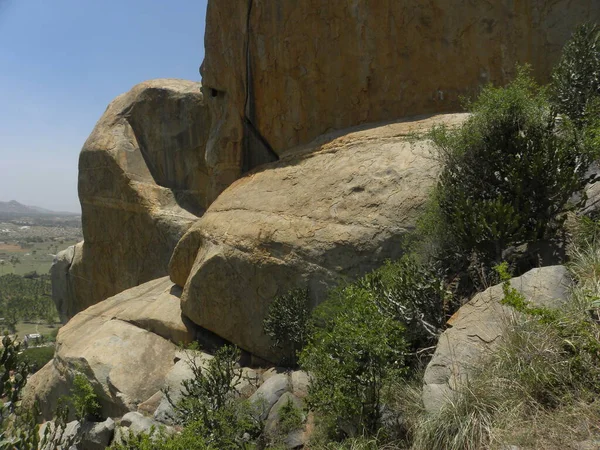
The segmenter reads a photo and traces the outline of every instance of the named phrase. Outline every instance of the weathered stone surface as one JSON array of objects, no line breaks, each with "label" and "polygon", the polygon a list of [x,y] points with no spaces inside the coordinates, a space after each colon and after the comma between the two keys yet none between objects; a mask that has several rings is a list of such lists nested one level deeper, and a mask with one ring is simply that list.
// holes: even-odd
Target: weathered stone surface
[{"label": "weathered stone surface", "polygon": [[249,399],[250,402],[259,406],[260,408],[260,414],[261,420],[265,420],[268,416],[272,408],[277,402],[283,394],[289,390],[289,380],[287,374],[277,374],[265,381]]},{"label": "weathered stone surface", "polygon": [[133,432],[136,434],[147,433],[147,434],[151,431],[153,427],[157,431],[163,425],[156,421],[137,412],[129,412],[123,416],[120,422],[120,426],[129,428]]},{"label": "weathered stone surface", "polygon": [[80,450],[105,450],[111,442],[115,428],[115,423],[111,418],[107,418],[106,421],[97,423],[89,422],[82,425],[82,436],[81,441],[77,448]]},{"label": "weathered stone surface", "polygon": [[181,80],[162,79],[141,83],[112,102],[83,146],[79,163],[79,197],[81,202],[84,242],[57,258],[57,266],[53,270],[54,298],[64,321],[85,308],[126,289],[165,275],[172,251],[179,239],[207,206],[206,195],[208,176],[204,156],[210,121],[198,83]]},{"label": "weathered stone surface", "polygon": [[[438,411],[466,381],[472,368],[485,354],[489,354],[498,344],[508,323],[516,313],[512,308],[503,305],[499,302],[504,298],[502,285],[496,285],[477,295],[454,314],[448,322],[451,327],[441,335],[434,355],[425,372],[424,378],[423,401],[426,409],[431,412]],[[568,299],[568,290],[571,280],[564,266],[551,266],[531,270],[522,276],[511,280],[511,286],[518,290],[535,306],[558,307]]]},{"label": "weathered stone surface", "polygon": [[[68,449],[83,450],[103,450],[107,448],[111,441],[115,430],[115,423],[110,417],[103,422],[86,422],[72,421],[66,424],[65,431],[57,430],[57,434],[62,438],[48,442],[44,446],[40,446],[40,450]],[[39,430],[40,441],[43,442],[47,429],[48,433],[47,439],[50,439],[55,430],[55,424],[52,420],[44,423]]]},{"label": "weathered stone surface", "polygon": [[194,378],[194,373],[192,369],[192,365],[205,369],[207,364],[212,358],[212,356],[201,352],[181,351],[175,355],[175,365],[170,369],[165,378],[164,385],[160,388],[167,390],[171,399],[171,402],[164,395],[154,413],[154,418],[159,421],[168,424],[174,423],[172,419],[175,414],[171,403],[176,403],[182,398],[183,381]]},{"label": "weathered stone surface", "polygon": [[75,250],[75,246],[71,246],[56,255],[50,270],[52,282],[52,297],[56,304],[57,309],[60,315],[61,321],[65,322],[69,319],[66,313],[70,307],[69,303],[74,297],[74,293],[71,291],[73,286],[69,279],[69,270],[73,261]]},{"label": "weathered stone surface", "polygon": [[305,398],[308,394],[309,387],[310,383],[310,379],[308,373],[300,370],[292,372],[290,376],[292,387],[292,392],[296,397],[301,398]]},{"label": "weathered stone surface", "polygon": [[264,429],[267,436],[272,436],[276,435],[281,415],[281,409],[290,402],[295,408],[299,410],[300,414],[303,415],[303,402],[298,398],[289,392],[285,392],[273,406],[270,411],[266,420]]},{"label": "weathered stone surface", "polygon": [[128,290],[91,307],[75,316],[59,332],[54,360],[33,376],[27,384],[26,398],[30,401],[34,398],[38,398],[43,406],[43,416],[51,418],[58,397],[68,393],[75,372],[81,372],[90,379],[99,398],[103,415],[115,417],[136,409],[138,405],[148,399],[163,387],[165,378],[174,365],[179,350],[173,342],[188,342],[194,337],[194,329],[182,319],[179,303],[173,284],[165,277]]},{"label": "weathered stone surface", "polygon": [[531,62],[539,79],[546,80],[562,48],[575,26],[583,22],[600,20],[600,2],[593,0],[557,0],[550,3],[544,0],[474,2],[469,0],[429,0],[424,2],[320,0],[252,0],[233,2],[209,0],[205,39],[206,55],[200,72],[213,120],[207,152],[207,163],[214,172],[213,197],[238,177],[243,167],[252,166],[252,159],[270,147],[277,153],[299,144],[303,144],[328,131],[419,114],[457,110],[460,96],[471,94],[488,82],[504,84],[513,76],[516,63]]},{"label": "weathered stone surface", "polygon": [[[410,141],[405,137],[411,133],[428,130],[434,123],[459,124],[467,115],[457,114],[414,119],[324,136],[310,145],[292,150],[281,160],[238,180],[222,194],[177,245],[170,264],[172,279],[178,283],[186,282],[182,298],[182,310],[194,322],[261,358],[277,361],[269,340],[262,330],[262,324],[269,305],[274,297],[296,287],[309,288],[313,306],[323,300],[328,289],[345,278],[357,277],[402,253],[401,245],[406,233],[414,228],[438,172],[438,163],[431,155],[431,143],[427,141]],[[200,244],[195,263],[190,267],[190,243]]]}]

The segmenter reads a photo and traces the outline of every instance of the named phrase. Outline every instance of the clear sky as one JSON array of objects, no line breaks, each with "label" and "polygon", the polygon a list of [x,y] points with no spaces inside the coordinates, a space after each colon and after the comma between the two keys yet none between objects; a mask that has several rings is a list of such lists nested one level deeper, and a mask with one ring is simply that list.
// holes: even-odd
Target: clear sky
[{"label": "clear sky", "polygon": [[16,200],[22,203],[57,210],[80,211],[77,195],[77,163],[80,149],[110,101],[139,82],[154,78],[179,78],[200,81],[198,69],[204,56],[203,41],[207,0],[0,0],[0,201]]}]

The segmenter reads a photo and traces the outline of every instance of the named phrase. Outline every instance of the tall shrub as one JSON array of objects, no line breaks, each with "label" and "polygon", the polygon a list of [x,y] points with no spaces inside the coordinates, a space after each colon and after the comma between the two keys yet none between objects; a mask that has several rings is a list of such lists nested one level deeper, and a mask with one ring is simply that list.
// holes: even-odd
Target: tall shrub
[{"label": "tall shrub", "polygon": [[590,114],[594,114],[592,105],[600,95],[600,27],[595,24],[584,24],[577,29],[568,43],[564,47],[561,59],[554,71],[552,79],[552,97],[558,111],[579,124],[584,124],[590,120]]},{"label": "tall shrub", "polygon": [[558,122],[547,99],[546,92],[531,79],[529,68],[519,68],[517,78],[505,88],[486,87],[469,108],[472,114],[462,127],[455,129],[440,127],[434,129],[431,136],[439,151],[443,167],[436,194],[436,200],[442,224],[443,257],[460,271],[474,258],[489,266],[501,261],[502,251],[511,246],[555,237],[563,225],[571,196],[583,187],[585,172],[593,157],[588,139],[568,120]]}]

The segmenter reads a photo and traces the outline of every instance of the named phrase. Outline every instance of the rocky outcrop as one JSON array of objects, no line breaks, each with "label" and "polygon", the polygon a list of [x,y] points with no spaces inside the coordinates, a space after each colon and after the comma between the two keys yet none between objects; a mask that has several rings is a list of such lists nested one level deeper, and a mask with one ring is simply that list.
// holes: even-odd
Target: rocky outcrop
[{"label": "rocky outcrop", "polygon": [[366,129],[352,130],[341,135],[327,135],[310,145],[291,151],[280,160],[237,181],[222,194],[178,244],[170,264],[172,281],[185,288],[182,297],[182,312],[196,323],[261,358],[277,361],[269,340],[263,333],[262,322],[273,298],[297,287],[309,288],[312,305],[324,300],[327,290],[344,279],[357,277],[402,253],[402,243],[406,233],[414,228],[438,171],[438,164],[431,153],[431,143],[406,138],[413,133],[427,130],[435,123],[458,124],[467,116],[459,114],[409,120]]},{"label": "rocky outcrop", "polygon": [[177,342],[190,343],[195,337],[195,329],[192,323],[182,317],[180,308],[179,289],[165,277],[128,290],[91,307],[72,318],[60,331],[57,338],[55,357],[48,365],[31,377],[27,385],[26,401],[40,400],[43,418],[51,419],[59,397],[68,394],[75,373],[82,373],[91,380],[99,399],[104,417],[115,417],[136,409],[138,405],[163,388],[166,376],[175,364],[178,351]]},{"label": "rocky outcrop", "polygon": [[250,0],[234,2],[209,0],[205,40],[206,53],[201,72],[209,106],[214,119],[207,151],[207,162],[215,173],[212,197],[216,196],[244,170],[267,158],[299,144],[304,144],[328,131],[419,114],[457,110],[460,96],[471,94],[488,82],[503,84],[513,77],[516,63],[531,63],[539,79],[546,80],[564,44],[577,24],[600,20],[600,2],[593,0],[518,1],[506,0],[479,2],[464,0],[430,0],[422,2],[348,0]]},{"label": "rocky outcrop", "polygon": [[126,289],[165,275],[172,251],[180,237],[204,210],[207,205],[208,174],[204,156],[210,121],[198,83],[180,80],[154,80],[137,85],[129,92],[120,96],[111,103],[83,147],[79,163],[79,196],[81,200],[84,242],[59,255],[53,271],[54,298],[63,321],[85,308]]},{"label": "rocky outcrop", "polygon": [[[464,386],[474,366],[500,343],[504,332],[507,326],[517,313],[511,308],[500,303],[504,297],[502,284],[492,287],[477,295],[454,314],[448,322],[450,326],[440,337],[435,353],[424,374],[423,402],[426,409],[430,412],[438,411],[446,402],[452,399],[456,392]],[[561,266],[550,266],[531,270],[522,276],[511,280],[511,286],[523,294],[528,301],[535,306],[560,307],[568,298],[571,280],[565,267]]]}]

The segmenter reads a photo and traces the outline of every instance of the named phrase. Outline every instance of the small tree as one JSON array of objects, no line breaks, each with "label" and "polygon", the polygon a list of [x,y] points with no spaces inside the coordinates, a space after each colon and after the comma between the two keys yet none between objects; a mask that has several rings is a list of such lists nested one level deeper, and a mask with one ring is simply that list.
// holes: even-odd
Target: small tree
[{"label": "small tree", "polygon": [[553,72],[552,83],[552,98],[559,113],[564,114],[577,123],[581,125],[589,121],[592,103],[600,96],[600,27],[595,24],[585,24],[577,28],[569,42],[564,47],[561,59]]},{"label": "small tree", "polygon": [[191,357],[188,362],[193,374],[193,378],[183,381],[182,398],[177,402],[173,401],[168,392],[165,392],[167,399],[174,409],[175,413],[174,419],[196,433],[203,436],[203,444],[210,448],[244,448],[243,434],[247,433],[254,438],[260,433],[261,426],[258,414],[248,403],[238,399],[236,388],[242,379],[242,374],[237,362],[240,357],[240,349],[230,346],[224,346],[217,351],[214,356],[204,367],[195,358]]},{"label": "small tree", "polygon": [[100,410],[101,410],[97,395],[95,393],[92,385],[85,375],[77,373],[73,380],[73,392],[69,399],[71,402],[75,411],[76,418],[81,421],[87,419],[100,418]]},{"label": "small tree", "polygon": [[373,300],[370,291],[354,284],[333,292],[330,299],[316,309],[313,318],[315,323],[306,346],[300,354],[300,366],[311,374],[312,378],[309,392],[308,403],[311,408],[317,411],[331,432],[352,436],[375,433],[380,426],[382,390],[387,380],[403,373],[407,346],[404,336],[405,329],[401,323],[381,311]]},{"label": "small tree", "polygon": [[526,67],[519,69],[517,78],[505,88],[487,87],[470,107],[472,114],[463,126],[457,129],[441,127],[433,129],[432,138],[438,149],[443,168],[436,194],[436,200],[442,221],[443,256],[449,265],[459,272],[474,258],[491,267],[500,261],[504,250],[510,246],[554,238],[562,228],[572,195],[582,189],[585,183],[584,175],[593,157],[593,149],[584,135],[567,120],[559,124],[548,103],[545,92],[536,85]]},{"label": "small tree", "polygon": [[295,289],[283,295],[276,297],[270,306],[266,317],[263,323],[265,333],[272,339],[274,347],[281,351],[284,355],[282,359],[281,363],[285,365],[297,365],[297,354],[302,348],[306,342],[307,336],[307,325],[310,314],[307,289]]}]

